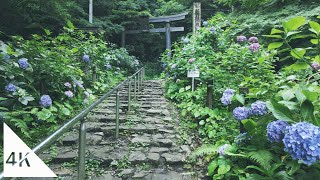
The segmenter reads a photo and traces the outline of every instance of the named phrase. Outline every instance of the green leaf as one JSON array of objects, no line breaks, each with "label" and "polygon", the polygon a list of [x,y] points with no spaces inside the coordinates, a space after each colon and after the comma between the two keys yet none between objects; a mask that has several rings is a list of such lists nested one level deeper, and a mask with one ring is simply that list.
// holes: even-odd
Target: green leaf
[{"label": "green leaf", "polygon": [[288,38],[289,37],[296,34],[300,33],[300,31],[292,31],[288,32],[286,37]]},{"label": "green leaf", "polygon": [[231,167],[230,165],[220,165],[218,169],[218,173],[219,175],[223,175],[230,171]]},{"label": "green leaf", "polygon": [[301,108],[301,114],[303,118],[304,121],[310,121],[314,119],[314,115],[313,114],[314,110],[314,106],[313,106],[312,102],[308,101],[310,100],[306,100],[302,103]]},{"label": "green leaf", "polygon": [[67,27],[70,29],[74,29],[74,27],[73,23],[69,20],[67,22]]},{"label": "green leaf", "polygon": [[296,48],[292,50],[291,50],[290,54],[294,57],[298,59],[302,59],[306,52],[306,49],[300,48]]},{"label": "green leaf", "polygon": [[312,21],[309,21],[309,24],[312,29],[317,33],[315,34],[319,34],[320,32],[320,24],[316,22]]},{"label": "green leaf", "polygon": [[44,31],[47,36],[51,35],[51,34],[50,30],[46,29],[44,29]]},{"label": "green leaf", "polygon": [[270,43],[268,46],[268,50],[275,49],[280,47],[285,43],[281,42],[272,42],[274,43]]},{"label": "green leaf", "polygon": [[303,94],[302,89],[303,88],[298,88],[295,93],[295,95],[300,105],[307,99],[305,95]]},{"label": "green leaf", "polygon": [[317,92],[312,92],[308,90],[302,90],[303,96],[304,94],[306,98],[312,102],[317,100],[319,95]]},{"label": "green leaf", "polygon": [[273,28],[271,31],[271,35],[276,34],[283,33],[283,31],[278,29]]},{"label": "green leaf", "polygon": [[47,109],[42,109],[42,111],[38,112],[37,115],[38,119],[45,120],[49,119],[51,117],[52,113]]},{"label": "green leaf", "polygon": [[27,103],[34,100],[34,98],[30,96],[24,96],[26,97],[21,97],[17,100],[20,100],[18,101],[25,105],[29,104]]},{"label": "green leaf", "polygon": [[307,69],[309,66],[309,64],[302,62],[299,62],[295,63],[285,68],[285,69],[289,70],[298,71]]},{"label": "green leaf", "polygon": [[288,31],[293,31],[297,29],[306,23],[306,18],[301,16],[296,16],[298,17],[295,17],[285,22],[282,22],[283,27],[286,33],[290,32]]},{"label": "green leaf", "polygon": [[3,101],[8,99],[9,98],[0,97],[0,101]]},{"label": "green leaf", "polygon": [[64,107],[64,108],[61,109],[61,111],[64,115],[69,116],[70,116],[71,113],[70,110]]},{"label": "green leaf", "polygon": [[253,134],[257,125],[257,123],[250,119],[246,119],[241,121],[247,131],[251,134]]},{"label": "green leaf", "polygon": [[265,37],[274,38],[278,39],[282,39],[282,36],[280,35],[262,35]]},{"label": "green leaf", "polygon": [[211,176],[213,175],[215,170],[218,166],[218,165],[217,161],[213,160],[208,166],[208,175]]},{"label": "green leaf", "polygon": [[272,99],[266,103],[268,108],[272,113],[275,118],[286,121],[294,121],[292,115],[291,111],[285,106],[281,104],[279,104],[276,100]]},{"label": "green leaf", "polygon": [[235,96],[238,101],[239,101],[243,106],[245,102],[245,98],[242,96],[244,95],[236,94],[236,96]]},{"label": "green leaf", "polygon": [[319,39],[312,39],[309,41],[313,44],[317,45],[319,43]]}]

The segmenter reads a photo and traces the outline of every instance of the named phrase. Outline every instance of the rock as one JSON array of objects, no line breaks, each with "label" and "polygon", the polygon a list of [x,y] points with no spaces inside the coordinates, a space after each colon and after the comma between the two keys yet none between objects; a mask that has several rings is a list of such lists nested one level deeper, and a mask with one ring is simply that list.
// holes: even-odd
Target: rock
[{"label": "rock", "polygon": [[106,173],[108,174],[103,174],[102,176],[96,177],[93,179],[100,180],[121,180],[121,178],[112,176],[110,173]]},{"label": "rock", "polygon": [[161,134],[155,134],[157,135],[153,135],[153,139],[155,140],[156,139],[163,139],[165,137]]},{"label": "rock", "polygon": [[172,147],[173,143],[172,140],[168,139],[156,139],[155,142],[159,143],[160,146],[165,147]]},{"label": "rock", "polygon": [[73,172],[69,169],[63,168],[58,168],[60,169],[55,169],[54,172],[57,176],[67,176],[72,175]]},{"label": "rock", "polygon": [[170,164],[182,163],[185,159],[185,155],[180,153],[165,153],[161,155],[161,156],[165,158],[166,162]]},{"label": "rock", "polygon": [[185,154],[188,155],[192,152],[191,151],[188,145],[185,145],[181,146],[182,153],[183,152],[187,153]]},{"label": "rock", "polygon": [[168,148],[162,147],[153,147],[150,149],[150,153],[160,153],[167,152],[170,150]]},{"label": "rock", "polygon": [[72,134],[74,133],[70,134],[69,134],[65,136],[62,140],[63,145],[72,145],[77,144],[79,136],[78,134]]},{"label": "rock", "polygon": [[132,176],[133,172],[134,174],[134,169],[125,169],[119,173],[119,177],[120,176],[124,178],[126,178]]},{"label": "rock", "polygon": [[162,111],[162,114],[166,116],[170,116],[170,114],[169,110],[166,109]]},{"label": "rock", "polygon": [[56,158],[55,157],[54,162],[59,163],[68,162],[74,160],[77,156],[78,158],[78,153],[75,151],[65,151],[63,152],[64,151],[60,152]]},{"label": "rock", "polygon": [[157,153],[150,153],[148,154],[148,158],[152,163],[156,163],[157,165],[157,163],[160,159],[160,155]]},{"label": "rock", "polygon": [[87,144],[93,145],[97,145],[101,142],[103,138],[102,136],[88,133],[86,135]]},{"label": "rock", "polygon": [[131,140],[132,143],[143,143],[150,144],[151,142],[150,138],[143,136],[139,136],[141,137],[136,137]]},{"label": "rock", "polygon": [[132,178],[142,178],[146,176],[147,174],[144,172],[136,172]]},{"label": "rock", "polygon": [[129,156],[128,160],[132,163],[136,164],[140,162],[144,162],[147,158],[146,158],[145,154],[140,151],[136,151],[132,152]]},{"label": "rock", "polygon": [[103,136],[104,136],[104,133],[102,132],[97,132],[95,133],[94,134],[94,135]]}]

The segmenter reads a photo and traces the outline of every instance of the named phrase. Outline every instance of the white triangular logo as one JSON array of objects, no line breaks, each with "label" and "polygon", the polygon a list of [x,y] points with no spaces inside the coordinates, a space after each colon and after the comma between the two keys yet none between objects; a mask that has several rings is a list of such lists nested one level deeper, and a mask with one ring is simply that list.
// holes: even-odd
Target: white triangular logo
[{"label": "white triangular logo", "polygon": [[[57,177],[53,171],[29,148],[8,126],[4,123],[3,129],[4,137],[4,177]],[[25,161],[20,162],[23,158]]]}]

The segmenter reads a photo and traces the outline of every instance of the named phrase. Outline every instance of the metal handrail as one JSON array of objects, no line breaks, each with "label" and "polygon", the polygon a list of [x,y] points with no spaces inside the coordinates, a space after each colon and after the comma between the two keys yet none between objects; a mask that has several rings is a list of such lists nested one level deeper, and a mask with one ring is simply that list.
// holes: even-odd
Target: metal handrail
[{"label": "metal handrail", "polygon": [[[136,90],[141,90],[136,88],[136,83],[139,87],[142,85],[145,74],[145,70],[143,66],[142,68],[126,79],[119,84],[96,101],[82,111],[73,118],[66,123],[44,140],[31,150],[35,153],[40,153],[46,149],[51,145],[58,139],[66,132],[70,130],[76,123],[80,121],[79,136],[79,149],[78,154],[79,158],[78,169],[78,175],[77,180],[85,180],[85,154],[86,136],[85,138],[86,132],[85,121],[84,119],[91,110],[93,109],[107,98],[113,93],[116,92],[116,121],[116,136],[118,139],[119,133],[119,90],[125,83],[129,82],[130,87],[128,89],[128,109],[130,112],[131,88],[131,79],[134,79],[134,98],[136,98]],[[4,178],[4,172],[1,172],[0,176],[0,180]],[[27,157],[25,156],[24,158],[20,159],[18,163],[23,162]]]}]

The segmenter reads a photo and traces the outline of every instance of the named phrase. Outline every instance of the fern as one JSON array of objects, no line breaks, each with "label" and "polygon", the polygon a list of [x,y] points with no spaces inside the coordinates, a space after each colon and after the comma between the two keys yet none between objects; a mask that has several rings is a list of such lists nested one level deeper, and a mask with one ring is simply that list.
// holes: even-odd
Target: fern
[{"label": "fern", "polygon": [[272,158],[272,153],[266,150],[259,150],[257,151],[249,152],[247,156],[249,159],[255,162],[260,166],[265,169],[269,169],[270,167],[271,162],[273,157]]},{"label": "fern", "polygon": [[211,144],[212,145],[205,144],[207,145],[203,145],[195,150],[191,155],[190,158],[194,159],[195,158],[200,156],[209,155],[215,155],[217,153],[217,149],[218,149],[216,146]]}]

